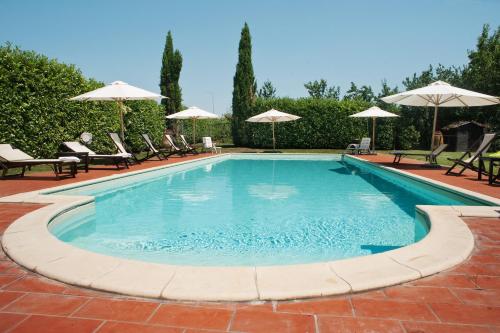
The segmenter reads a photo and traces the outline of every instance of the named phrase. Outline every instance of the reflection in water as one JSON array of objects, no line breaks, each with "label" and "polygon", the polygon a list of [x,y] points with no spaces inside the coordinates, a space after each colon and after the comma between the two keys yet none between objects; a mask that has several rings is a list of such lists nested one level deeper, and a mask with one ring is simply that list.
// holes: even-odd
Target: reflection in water
[{"label": "reflection in water", "polygon": [[263,199],[270,200],[286,199],[298,193],[298,191],[295,186],[287,185],[260,184],[253,185],[248,185],[248,192],[251,196],[256,197]]}]

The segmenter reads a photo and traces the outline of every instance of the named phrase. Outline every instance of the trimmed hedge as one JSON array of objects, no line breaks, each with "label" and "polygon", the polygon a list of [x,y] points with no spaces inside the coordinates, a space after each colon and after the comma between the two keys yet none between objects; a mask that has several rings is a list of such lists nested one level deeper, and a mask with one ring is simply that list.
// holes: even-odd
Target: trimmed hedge
[{"label": "trimmed hedge", "polygon": [[[36,157],[55,157],[62,141],[76,140],[82,132],[92,132],[93,138],[92,149],[102,153],[113,152],[115,148],[106,133],[111,131],[119,132],[119,123],[118,108],[114,102],[80,102],[68,101],[69,98],[103,86],[103,84],[94,80],[85,78],[75,66],[61,63],[31,51],[24,51],[8,44],[0,47],[0,143],[9,143]],[[159,116],[159,107],[149,102],[141,101],[127,103],[133,110],[126,115],[126,121],[131,139],[131,147],[135,149],[140,148],[136,138],[138,132],[143,131],[148,132],[159,142],[164,124],[163,116]]]},{"label": "trimmed hedge", "polygon": [[[277,148],[344,148],[354,140],[368,135],[366,119],[351,118],[347,116],[367,109],[370,105],[366,102],[360,101],[306,98],[296,99],[287,98],[267,99],[258,98],[252,110],[252,116],[266,111],[272,108],[303,117],[297,121],[276,123],[275,128]],[[270,123],[251,123],[249,128],[251,147],[272,147],[272,132]]]},{"label": "trimmed hedge", "polygon": [[[218,119],[214,119],[198,120],[196,123],[196,142],[201,142],[201,138],[205,136],[210,136],[214,142],[218,144],[227,143],[232,143],[231,126],[231,122],[230,118],[224,117]],[[193,128],[191,120],[177,120],[178,129],[180,134],[184,134],[187,140],[190,142],[192,141],[192,128]]]}]

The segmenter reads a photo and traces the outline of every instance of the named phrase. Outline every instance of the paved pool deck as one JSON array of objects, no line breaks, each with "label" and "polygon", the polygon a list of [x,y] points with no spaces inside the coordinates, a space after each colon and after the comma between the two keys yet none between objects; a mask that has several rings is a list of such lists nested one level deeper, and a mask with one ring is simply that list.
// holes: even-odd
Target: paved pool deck
[{"label": "paved pool deck", "polygon": [[[247,303],[227,303],[177,302],[127,297],[79,288],[53,281],[21,268],[0,251],[0,332],[204,332],[426,332],[500,332],[500,219],[486,218],[464,218],[474,235],[475,245],[471,258],[450,270],[422,279],[400,285],[352,295],[319,298],[299,301],[290,301]],[[115,170],[98,171],[78,175],[75,180],[71,179],[55,181],[39,175],[21,180],[0,181],[0,196],[4,196],[114,174]],[[398,166],[413,173],[495,197],[500,197],[500,189],[475,180],[475,175],[469,174],[463,177],[443,176],[444,170],[422,169],[415,160],[403,160],[411,163]],[[0,233],[17,218],[41,206],[31,204],[0,204]],[[378,155],[363,157],[378,163],[388,163],[391,156]],[[131,170],[162,165],[168,162],[148,162],[135,166]],[[171,162],[178,162],[181,158],[172,158]]]}]

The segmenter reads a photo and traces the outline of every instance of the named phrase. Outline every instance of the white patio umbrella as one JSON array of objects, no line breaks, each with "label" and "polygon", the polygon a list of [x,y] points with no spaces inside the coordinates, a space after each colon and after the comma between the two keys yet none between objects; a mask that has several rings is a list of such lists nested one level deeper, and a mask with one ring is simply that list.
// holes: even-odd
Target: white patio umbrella
[{"label": "white patio umbrella", "polygon": [[398,117],[398,115],[385,111],[376,106],[374,106],[366,110],[349,116],[349,117],[360,118],[372,118],[372,151],[375,151],[375,132],[376,118],[381,117]]},{"label": "white patio umbrella", "polygon": [[293,121],[301,118],[301,117],[286,113],[273,109],[268,111],[254,116],[245,121],[252,122],[272,122],[273,146],[273,150],[275,150],[275,122],[282,122]]},{"label": "white patio umbrella", "polygon": [[491,105],[500,103],[500,98],[483,94],[455,87],[443,81],[436,81],[427,86],[420,88],[381,98],[385,103],[394,103],[402,105],[430,107],[434,106],[434,116],[430,150],[432,151],[433,147],[438,111],[438,107],[458,107],[481,106]]},{"label": "white patio umbrella", "polygon": [[120,109],[121,138],[124,140],[124,136],[125,128],[123,116],[124,110],[124,106],[123,102],[127,100],[156,100],[164,98],[168,98],[161,95],[138,88],[121,81],[114,81],[108,85],[72,98],[69,100],[80,101],[116,101]]},{"label": "white patio umbrella", "polygon": [[192,119],[193,127],[193,145],[195,142],[196,120],[201,119],[214,119],[219,118],[219,116],[199,108],[195,106],[192,106],[187,109],[173,114],[166,117],[166,118],[171,119]]}]

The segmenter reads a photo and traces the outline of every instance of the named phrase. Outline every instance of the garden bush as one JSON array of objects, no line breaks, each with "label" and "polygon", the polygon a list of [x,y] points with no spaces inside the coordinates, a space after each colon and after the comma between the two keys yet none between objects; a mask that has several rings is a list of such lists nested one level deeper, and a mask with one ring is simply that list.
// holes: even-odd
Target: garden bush
[{"label": "garden bush", "polygon": [[[225,116],[224,117],[217,119],[198,120],[196,123],[196,142],[200,142],[202,137],[206,136],[210,136],[215,143],[219,144],[226,143],[224,144],[232,143],[231,126],[231,119]],[[193,128],[191,120],[177,120],[178,129],[180,134],[184,134],[187,140],[190,142],[192,141],[192,128]]]},{"label": "garden bush", "polygon": [[[275,130],[277,141],[277,147],[282,148],[344,148],[355,140],[367,135],[366,119],[349,118],[349,115],[362,111],[369,107],[368,103],[360,101],[306,98],[295,99],[287,98],[265,99],[257,98],[255,105],[252,110],[252,116],[264,112],[272,108],[302,117],[298,121],[275,123]],[[249,129],[251,147],[272,147],[271,123],[251,123]]]},{"label": "garden bush", "polygon": [[[120,132],[118,105],[111,102],[81,102],[69,101],[69,98],[103,86],[103,84],[94,80],[85,78],[76,66],[64,64],[31,51],[25,51],[7,44],[0,47],[0,143],[9,143],[36,157],[55,157],[62,141],[76,140],[82,132],[91,132],[94,136],[91,148],[103,153],[114,152],[115,148],[106,133],[111,131]],[[138,131],[150,132],[158,141],[158,134],[164,125],[163,117],[159,116],[158,107],[149,102],[127,103],[133,110],[127,114],[126,121],[129,125],[129,132],[132,136],[132,148],[139,148],[135,138]],[[152,112],[146,111],[150,106]]]}]

